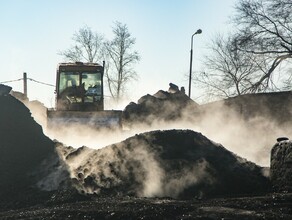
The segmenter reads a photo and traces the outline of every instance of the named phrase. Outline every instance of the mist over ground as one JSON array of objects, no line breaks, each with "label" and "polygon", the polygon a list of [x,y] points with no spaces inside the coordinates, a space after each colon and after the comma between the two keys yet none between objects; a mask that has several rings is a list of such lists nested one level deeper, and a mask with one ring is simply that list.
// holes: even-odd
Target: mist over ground
[{"label": "mist over ground", "polygon": [[[280,110],[274,103],[280,103],[289,99],[289,93],[279,93],[242,97],[204,105],[199,105],[186,97],[184,93],[158,91],[158,93],[141,97],[137,103],[132,102],[123,109],[123,124],[125,129],[118,132],[111,130],[91,130],[77,126],[74,134],[71,128],[49,130],[44,126],[40,126],[36,121],[45,123],[46,109],[41,103],[19,98],[21,102],[9,94],[4,93],[0,97],[1,106],[0,111],[1,122],[0,127],[0,166],[2,178],[0,190],[0,218],[22,219],[28,217],[32,219],[38,218],[69,219],[73,216],[77,219],[97,219],[101,218],[120,219],[136,217],[160,218],[180,218],[199,216],[219,216],[239,219],[250,217],[257,219],[265,217],[274,218],[281,216],[291,217],[289,213],[289,193],[270,194],[273,188],[290,190],[290,170],[285,168],[290,155],[285,152],[291,148],[291,143],[284,138],[273,147],[274,156],[272,162],[274,168],[272,182],[269,173],[269,168],[264,168],[253,162],[247,157],[240,155],[241,150],[244,154],[250,150],[251,157],[268,160],[272,155],[267,155],[273,144],[264,149],[263,157],[260,157],[261,144],[268,140],[264,134],[271,134],[276,127],[289,128],[289,106],[282,106]],[[234,144],[239,139],[242,148],[236,148],[233,152],[217,140],[209,138],[209,134],[228,140],[233,139],[223,132],[230,132],[235,138]],[[254,148],[247,148],[245,142],[252,145],[253,141],[248,142],[243,140],[254,134],[258,132],[254,140],[258,145]],[[268,123],[263,119],[274,118]],[[253,108],[252,103],[261,104]],[[43,132],[50,133],[50,139]],[[256,152],[258,157],[253,156],[252,152]],[[256,129],[262,129],[262,134]],[[246,126],[244,130],[240,126]]]},{"label": "mist over ground", "polygon": [[[184,140],[177,141],[179,133],[184,130],[200,132],[212,140],[214,145],[223,146],[233,153],[239,163],[251,161],[259,165],[268,167],[270,163],[270,155],[271,149],[277,137],[286,136],[285,132],[290,122],[284,119],[283,116],[289,117],[289,107],[283,108],[279,111],[275,104],[288,99],[291,93],[276,93],[248,95],[201,105],[197,104],[182,92],[171,88],[167,91],[161,90],[152,95],[148,94],[140,98],[137,103],[131,102],[123,109],[123,129],[112,130],[103,128],[97,129],[82,124],[60,125],[51,129],[46,124],[46,107],[37,101],[30,101],[17,92],[13,95],[22,101],[30,110],[35,120],[42,125],[44,133],[57,143],[56,148],[57,153],[67,167],[71,179],[75,180],[75,185],[81,193],[100,193],[103,189],[121,188],[125,182],[136,182],[138,186],[132,186],[135,195],[142,196],[164,196],[177,197],[187,188],[200,182],[203,176],[204,184],[212,182],[218,178],[206,171],[212,167],[205,157],[199,158],[191,167],[183,165],[181,172],[171,176],[178,176],[169,179],[166,174],[174,171],[168,171],[160,164],[168,164],[160,160],[158,151],[149,150],[155,146],[150,140],[146,141],[138,135],[154,132],[176,130],[178,133],[172,133],[176,138],[172,139],[171,135],[167,137],[176,143],[175,147],[182,151],[184,144]],[[259,169],[259,175],[269,176],[268,170]],[[56,182],[60,183],[64,180],[56,173]],[[130,172],[127,170],[135,168],[135,163],[139,168]],[[133,181],[124,181],[132,175]],[[125,144],[130,137],[130,145]],[[194,172],[203,174],[193,176]],[[143,161],[139,166],[136,161]],[[118,164],[111,168],[111,163]],[[170,185],[165,184],[167,178]],[[159,147],[164,148],[165,143]],[[124,165],[124,160],[129,165]],[[172,183],[178,187],[173,187]]]},{"label": "mist over ground", "polygon": [[189,129],[202,133],[212,140],[221,144],[231,151],[260,165],[265,166],[269,166],[270,162],[270,151],[277,138],[283,136],[291,137],[291,132],[290,109],[291,92],[287,92],[245,95],[240,97],[229,98],[225,100],[199,105],[183,94],[160,90],[156,94],[143,96],[136,102],[131,102],[124,108],[123,115],[123,121],[124,131],[117,130],[113,132],[105,129],[98,130],[79,125],[68,127],[58,127],[58,129],[50,130],[46,129],[46,120],[45,113],[46,109],[42,106],[38,109],[39,105],[35,105],[29,101],[29,106],[35,118],[43,127],[44,131],[51,139],[55,139],[67,145],[77,148],[82,146],[86,146],[94,149],[98,149],[111,144],[119,142],[138,133],[141,133],[153,130],[180,129]]}]

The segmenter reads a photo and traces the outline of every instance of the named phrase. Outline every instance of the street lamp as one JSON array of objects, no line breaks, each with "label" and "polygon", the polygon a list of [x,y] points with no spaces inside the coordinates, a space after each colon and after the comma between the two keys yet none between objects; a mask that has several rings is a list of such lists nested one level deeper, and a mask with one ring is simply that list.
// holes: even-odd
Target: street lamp
[{"label": "street lamp", "polygon": [[190,59],[190,65],[189,80],[189,92],[188,96],[191,97],[191,88],[192,72],[192,67],[193,51],[193,39],[194,35],[199,34],[203,33],[202,32],[202,31],[203,30],[199,29],[192,35],[191,40],[191,44]]}]

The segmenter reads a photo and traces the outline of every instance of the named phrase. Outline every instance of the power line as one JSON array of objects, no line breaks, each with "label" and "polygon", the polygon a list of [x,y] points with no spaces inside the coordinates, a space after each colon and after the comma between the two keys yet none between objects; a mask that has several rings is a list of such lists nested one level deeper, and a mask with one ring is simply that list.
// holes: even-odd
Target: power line
[{"label": "power line", "polygon": [[[48,86],[54,87],[56,86],[48,83],[47,83],[36,80],[31,78],[26,78],[29,80],[40,84]],[[6,81],[0,82],[1,84],[14,82],[23,80],[23,78],[21,78],[19,79]]]},{"label": "power line", "polygon": [[23,80],[23,78],[19,78],[21,79],[12,80],[0,82],[1,84],[6,83],[14,82],[18,81]]},{"label": "power line", "polygon": [[31,78],[27,78],[27,79],[37,83],[49,86],[54,87],[56,86],[48,83],[46,83],[39,81],[35,80]]}]

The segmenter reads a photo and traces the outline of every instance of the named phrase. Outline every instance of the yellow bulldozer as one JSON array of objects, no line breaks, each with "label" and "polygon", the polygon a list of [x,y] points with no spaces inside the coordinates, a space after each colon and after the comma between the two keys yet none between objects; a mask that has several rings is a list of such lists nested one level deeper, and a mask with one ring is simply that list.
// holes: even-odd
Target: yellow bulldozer
[{"label": "yellow bulldozer", "polygon": [[74,63],[60,63],[57,68],[56,83],[56,99],[55,108],[47,110],[47,126],[50,128],[75,124],[81,124],[99,129],[100,128],[122,128],[122,111],[116,110],[104,110],[104,86],[103,82],[104,68],[104,61],[102,65],[95,63],[90,63],[76,62]]}]

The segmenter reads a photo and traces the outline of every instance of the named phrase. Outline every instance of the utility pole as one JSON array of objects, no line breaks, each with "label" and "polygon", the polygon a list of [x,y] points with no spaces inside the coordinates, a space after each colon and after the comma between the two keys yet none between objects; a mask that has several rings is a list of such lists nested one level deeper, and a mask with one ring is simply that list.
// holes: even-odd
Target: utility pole
[{"label": "utility pole", "polygon": [[27,96],[27,74],[25,71],[23,74],[23,92],[25,96],[26,98]]}]

